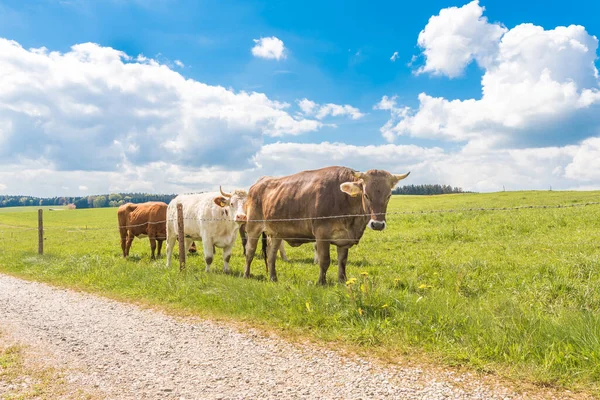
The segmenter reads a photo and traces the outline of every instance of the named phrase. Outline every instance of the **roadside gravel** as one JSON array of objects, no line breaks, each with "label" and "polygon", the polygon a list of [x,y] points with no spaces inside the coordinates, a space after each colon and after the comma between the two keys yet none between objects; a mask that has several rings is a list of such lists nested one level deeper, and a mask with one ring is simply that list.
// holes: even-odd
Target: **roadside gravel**
[{"label": "roadside gravel", "polygon": [[93,295],[55,288],[44,284],[26,281],[0,274],[0,328],[20,343],[42,349],[49,354],[49,362],[67,369],[67,380],[72,384],[99,392],[112,399],[370,399],[502,399],[519,397],[505,388],[480,382],[473,375],[430,371],[414,368],[381,366],[357,357],[349,357],[314,346],[291,344],[281,339],[269,338],[251,330],[242,332],[225,324],[177,318]]}]

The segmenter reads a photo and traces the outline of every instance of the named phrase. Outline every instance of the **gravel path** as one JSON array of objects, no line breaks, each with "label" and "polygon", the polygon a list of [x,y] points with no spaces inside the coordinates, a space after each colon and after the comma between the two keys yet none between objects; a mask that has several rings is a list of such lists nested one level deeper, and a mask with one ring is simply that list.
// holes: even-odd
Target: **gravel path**
[{"label": "gravel path", "polygon": [[320,399],[440,399],[455,398],[466,399],[517,398],[499,386],[492,387],[479,382],[474,377],[447,372],[428,372],[415,368],[383,367],[355,357],[347,358],[335,352],[304,345],[293,345],[279,339],[269,338],[252,331],[242,332],[225,325],[206,321],[196,322],[168,316],[161,313],[91,295],[55,288],[41,283],[29,282],[0,274],[0,327],[22,343],[44,349],[58,366],[68,366],[68,380],[75,384],[101,391],[109,399],[289,399],[293,398]]}]

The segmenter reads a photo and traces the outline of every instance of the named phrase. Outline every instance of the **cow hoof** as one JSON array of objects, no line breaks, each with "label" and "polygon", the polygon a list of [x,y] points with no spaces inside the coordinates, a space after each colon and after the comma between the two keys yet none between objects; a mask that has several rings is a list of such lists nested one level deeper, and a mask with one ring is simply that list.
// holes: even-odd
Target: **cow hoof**
[{"label": "cow hoof", "polygon": [[249,279],[250,278],[250,274],[248,273],[244,273],[243,277],[246,279]]},{"label": "cow hoof", "polygon": [[206,267],[205,272],[208,273],[210,272],[210,268],[208,267]]},{"label": "cow hoof", "polygon": [[270,276],[270,281],[273,282],[277,282],[277,277],[275,276]]},{"label": "cow hoof", "polygon": [[226,274],[229,274],[230,272],[230,270],[229,269],[225,269],[222,271]]}]

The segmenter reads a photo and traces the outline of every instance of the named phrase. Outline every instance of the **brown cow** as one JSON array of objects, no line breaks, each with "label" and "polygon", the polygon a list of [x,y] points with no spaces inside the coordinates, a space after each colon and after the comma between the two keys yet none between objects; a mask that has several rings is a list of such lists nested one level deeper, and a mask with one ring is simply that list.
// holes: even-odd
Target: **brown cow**
[{"label": "brown cow", "polygon": [[405,178],[410,174],[394,175],[382,170],[370,170],[364,173],[345,167],[328,167],[318,170],[304,171],[296,174],[279,178],[265,177],[260,179],[250,188],[246,205],[248,243],[246,247],[246,260],[245,277],[249,277],[251,264],[255,254],[259,235],[264,231],[270,239],[267,254],[270,279],[276,282],[275,256],[281,242],[282,238],[293,247],[315,241],[320,268],[319,284],[326,284],[326,273],[330,263],[330,244],[336,245],[338,252],[338,282],[346,282],[346,266],[349,248],[358,243],[367,226],[374,230],[384,230],[386,225],[385,221],[387,206],[392,190],[400,180]]},{"label": "brown cow", "polygon": [[[156,244],[155,240],[158,241],[158,248],[157,257],[160,257],[162,243],[166,238],[166,210],[167,204],[163,202],[148,202],[139,204],[129,203],[124,204],[119,207],[117,212],[118,214],[119,228],[121,239],[121,245],[123,252],[123,256],[127,257],[134,237],[142,238],[146,236],[150,237],[150,242],[152,254],[151,259],[155,259],[154,253],[156,248]],[[197,250],[194,241],[188,251],[194,254]],[[127,227],[129,227],[130,239],[128,237],[128,231]],[[149,225],[145,222],[151,222]]]},{"label": "brown cow", "polygon": [[117,211],[121,241],[121,247],[123,252],[123,256],[127,258],[134,237],[142,238],[149,237],[152,255],[150,259],[155,259],[156,242],[158,241],[158,249],[157,256],[160,256],[163,241],[166,240],[166,232],[167,204],[163,202],[147,202],[140,204],[127,203],[120,206]]}]

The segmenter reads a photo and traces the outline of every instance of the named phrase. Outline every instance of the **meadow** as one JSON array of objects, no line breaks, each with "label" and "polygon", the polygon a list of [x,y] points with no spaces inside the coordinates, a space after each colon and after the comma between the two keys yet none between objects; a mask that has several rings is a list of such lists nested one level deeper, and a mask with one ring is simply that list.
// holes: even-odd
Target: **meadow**
[{"label": "meadow", "polygon": [[[252,279],[242,279],[244,261],[238,240],[231,263],[233,274],[223,274],[221,252],[217,250],[212,272],[205,274],[202,254],[189,257],[187,271],[180,274],[176,259],[171,270],[165,267],[165,258],[150,262],[148,239],[134,241],[129,260],[122,259],[115,208],[82,210],[44,211],[45,255],[37,256],[37,233],[36,228],[38,208],[0,209],[0,271],[25,278],[37,280],[203,317],[236,320],[293,337],[310,339],[388,359],[431,359],[444,364],[493,373],[510,379],[600,394],[600,205],[563,208],[540,208],[500,211],[460,211],[471,207],[498,208],[525,205],[574,205],[600,201],[600,192],[539,191],[429,196],[393,196],[387,212],[423,211],[423,213],[387,215],[388,227],[383,233],[367,230],[359,245],[350,250],[347,285],[337,285],[337,268],[333,263],[328,272],[328,287],[317,286],[318,267],[313,264],[312,246],[287,247],[290,262],[277,261],[279,283],[268,282],[263,259],[254,259]],[[459,209],[459,211],[432,213],[426,211]]]}]

